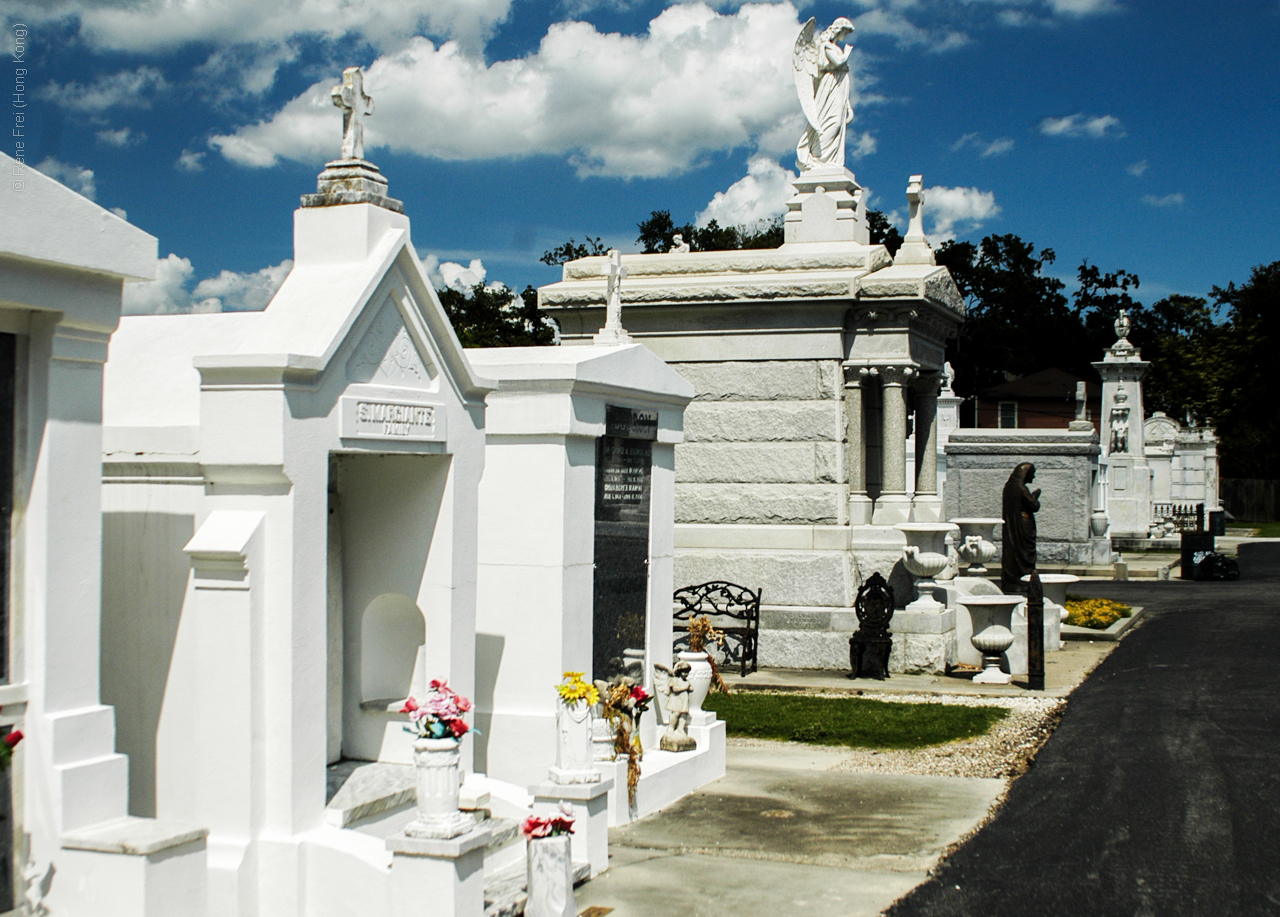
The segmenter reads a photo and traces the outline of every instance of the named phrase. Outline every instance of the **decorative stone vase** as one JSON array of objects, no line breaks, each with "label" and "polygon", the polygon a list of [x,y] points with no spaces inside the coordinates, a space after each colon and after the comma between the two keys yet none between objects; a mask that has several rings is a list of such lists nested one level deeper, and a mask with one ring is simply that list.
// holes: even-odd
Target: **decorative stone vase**
[{"label": "decorative stone vase", "polygon": [[592,755],[593,761],[611,761],[616,760],[616,736],[612,723],[599,712],[593,712],[592,725]]},{"label": "decorative stone vase", "polygon": [[998,551],[994,543],[994,527],[1002,522],[1000,518],[973,517],[950,520],[959,527],[961,543],[958,547],[959,558],[968,565],[966,572],[970,576],[988,573],[985,564],[994,560]]},{"label": "decorative stone vase", "polygon": [[1094,510],[1091,514],[1089,523],[1091,534],[1096,537],[1101,537],[1105,536],[1109,525],[1109,521],[1106,510],[1099,508]]},{"label": "decorative stone vase", "polygon": [[950,562],[945,536],[958,531],[958,526],[952,523],[903,523],[893,526],[906,536],[907,543],[903,550],[903,565],[917,580],[917,599],[906,607],[914,611],[929,611],[940,612],[946,607],[935,599],[929,586],[936,586],[939,579],[947,579],[947,572],[954,576],[954,569],[949,571]]},{"label": "decorative stone vase", "polygon": [[957,598],[969,613],[972,623],[971,643],[983,656],[984,670],[974,677],[973,682],[977,684],[1011,684],[1011,675],[1001,670],[1002,655],[1013,645],[1014,637],[1011,627],[1013,611],[1026,600],[1020,595],[972,595]]},{"label": "decorative stone vase", "polygon": [[704,712],[701,706],[708,693],[712,678],[712,667],[706,652],[696,652],[682,651],[677,654],[680,659],[689,663],[691,672],[689,678],[692,688],[690,696],[690,711],[691,718]]},{"label": "decorative stone vase", "polygon": [[563,699],[557,699],[557,739],[556,762],[549,772],[551,780],[558,784],[580,784],[600,782],[601,776],[593,765],[593,726],[594,718],[591,706],[584,699],[568,705]]},{"label": "decorative stone vase", "polygon": [[475,828],[474,817],[458,809],[460,785],[460,764],[459,740],[455,738],[420,738],[414,741],[413,755],[417,781],[417,816],[404,828],[407,835],[418,837],[448,839],[465,833]]},{"label": "decorative stone vase", "polygon": [[527,917],[576,917],[577,911],[573,885],[570,836],[566,834],[551,837],[530,839],[527,843],[527,898],[524,913]]}]

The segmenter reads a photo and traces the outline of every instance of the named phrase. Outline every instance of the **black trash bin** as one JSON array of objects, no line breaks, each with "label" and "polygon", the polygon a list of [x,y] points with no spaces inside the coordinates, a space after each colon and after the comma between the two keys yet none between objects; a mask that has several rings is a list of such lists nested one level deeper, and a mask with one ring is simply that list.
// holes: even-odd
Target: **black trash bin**
[{"label": "black trash bin", "polygon": [[1198,566],[1206,555],[1215,552],[1215,536],[1211,533],[1188,533],[1184,532],[1181,536],[1181,579],[1195,580]]},{"label": "black trash bin", "polygon": [[1226,533],[1226,516],[1225,511],[1220,510],[1209,512],[1209,533],[1215,536],[1224,536]]}]

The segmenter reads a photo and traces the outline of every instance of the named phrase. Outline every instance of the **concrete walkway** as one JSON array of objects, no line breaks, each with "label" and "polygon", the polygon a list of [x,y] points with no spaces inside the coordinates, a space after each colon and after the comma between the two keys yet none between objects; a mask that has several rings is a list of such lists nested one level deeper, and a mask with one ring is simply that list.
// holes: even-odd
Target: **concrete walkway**
[{"label": "concrete walkway", "polygon": [[614,917],[781,917],[797,914],[873,917],[927,878],[927,871],[945,850],[981,821],[1006,785],[1004,780],[838,773],[829,770],[845,756],[840,749],[783,745],[771,748],[730,747],[727,776],[658,814],[610,832],[611,869],[577,890],[578,907]]},{"label": "concrete walkway", "polygon": [[[843,749],[778,743],[769,747],[729,746],[726,777],[657,814],[610,832],[610,870],[577,890],[578,908],[594,917],[643,917],[733,915],[737,917],[785,917],[797,913],[859,917],[876,915],[925,880],[945,850],[980,825],[1006,787],[1007,780],[832,772],[848,753]],[[987,696],[1066,696],[1117,645],[1113,642],[1071,641],[1065,650],[1047,655],[1046,692],[1030,692],[1023,683],[1007,686],[973,685],[969,677],[895,675],[884,681],[846,679],[843,673],[777,669],[727,678],[734,690],[778,690],[811,693],[965,694]]]}]

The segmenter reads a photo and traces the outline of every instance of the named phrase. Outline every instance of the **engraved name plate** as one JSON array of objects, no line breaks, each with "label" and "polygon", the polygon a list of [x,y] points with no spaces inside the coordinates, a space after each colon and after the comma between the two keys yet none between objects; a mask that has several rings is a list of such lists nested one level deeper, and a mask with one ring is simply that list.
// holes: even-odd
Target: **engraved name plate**
[{"label": "engraved name plate", "polygon": [[446,441],[446,417],[443,405],[353,396],[344,396],[341,400],[340,436],[344,438],[433,442]]}]

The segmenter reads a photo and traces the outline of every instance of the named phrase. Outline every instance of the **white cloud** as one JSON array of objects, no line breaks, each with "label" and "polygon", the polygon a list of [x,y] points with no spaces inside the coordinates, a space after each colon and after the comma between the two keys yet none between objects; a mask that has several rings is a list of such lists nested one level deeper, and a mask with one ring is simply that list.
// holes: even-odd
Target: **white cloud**
[{"label": "white cloud", "polygon": [[127,211],[123,208],[117,207],[113,207],[109,210],[121,219],[127,221]]},{"label": "white cloud", "polygon": [[451,261],[441,262],[435,254],[429,253],[420,257],[429,280],[435,289],[440,290],[451,288],[469,296],[476,285],[484,282],[486,271],[480,259],[472,259],[467,267]]},{"label": "white cloud", "polygon": [[1040,133],[1049,136],[1060,136],[1075,137],[1088,136],[1094,138],[1108,136],[1125,137],[1125,132],[1119,119],[1111,115],[1106,115],[1087,117],[1081,113],[1058,118],[1048,117],[1042,120],[1039,127]]},{"label": "white cloud", "polygon": [[1015,146],[1013,139],[1001,137],[989,142],[984,140],[978,133],[968,133],[959,138],[951,147],[952,152],[957,152],[967,147],[972,147],[978,150],[981,157],[985,158],[1006,153]]},{"label": "white cloud", "polygon": [[[367,123],[366,146],[373,151],[379,147],[447,160],[477,160],[547,155],[568,157],[582,175],[657,177],[679,174],[697,165],[706,154],[753,144],[760,137],[781,143],[780,124],[796,125],[797,105],[791,72],[791,49],[800,24],[791,4],[745,5],[733,15],[721,15],[699,2],[664,9],[641,35],[602,34],[585,22],[553,24],[535,52],[521,59],[487,63],[450,42],[438,47],[424,38],[414,38],[402,51],[381,57],[367,68],[366,84],[378,107]],[[341,119],[330,98],[333,77],[320,81],[268,120],[210,140],[226,157],[242,165],[264,167],[284,158],[317,163],[337,153]],[[786,144],[794,147],[798,129]]]},{"label": "white cloud", "polygon": [[96,132],[95,136],[98,141],[110,146],[125,147],[140,145],[146,141],[146,134],[142,132],[136,132],[127,126],[116,130],[106,129]]},{"label": "white cloud", "polygon": [[[965,33],[946,29],[927,29],[915,24],[895,9],[879,7],[869,10],[853,19],[857,34],[868,35],[885,35],[891,37],[901,48],[915,48],[920,47],[932,52],[944,52],[967,45],[971,40]],[[910,6],[914,5],[900,3],[896,6]]]},{"label": "white cloud", "polygon": [[52,82],[42,88],[38,94],[40,98],[54,102],[67,110],[85,113],[99,113],[113,107],[130,107],[141,108],[150,107],[153,96],[170,88],[161,70],[150,66],[140,66],[134,70],[121,71],[100,77],[90,84]]},{"label": "white cloud", "polygon": [[1080,17],[1090,15],[1117,12],[1123,8],[1113,0],[1048,0],[1048,5],[1054,13]]},{"label": "white cloud", "polygon": [[190,260],[171,253],[165,258],[158,259],[156,279],[150,282],[128,283],[124,285],[123,298],[123,311],[127,314],[164,314],[191,311],[191,300],[187,285],[194,271]]},{"label": "white cloud", "polygon": [[860,134],[849,133],[846,142],[846,151],[847,157],[856,160],[875,153],[877,148],[876,138],[867,131]]},{"label": "white cloud", "polygon": [[196,286],[192,294],[192,301],[200,307],[196,311],[260,311],[265,309],[292,269],[293,263],[291,259],[286,259],[279,264],[263,268],[255,272],[243,273],[224,270],[217,276],[203,280]]},{"label": "white cloud", "polygon": [[998,215],[1002,210],[996,203],[993,192],[980,190],[976,188],[935,186],[925,189],[924,213],[932,225],[932,232],[927,234],[930,242],[935,244],[955,237],[958,231],[970,232],[979,228],[985,221]]},{"label": "white cloud", "polygon": [[1143,202],[1151,206],[1159,208],[1173,208],[1182,207],[1185,203],[1185,195],[1179,191],[1162,196],[1150,195],[1145,195],[1142,199]]},{"label": "white cloud", "polygon": [[241,273],[224,270],[218,276],[200,281],[192,292],[190,285],[194,272],[190,260],[171,253],[157,261],[156,281],[125,284],[122,310],[127,314],[154,314],[199,313],[230,311],[257,311],[265,308],[292,268],[292,261],[287,259],[279,264],[253,272]]},{"label": "white cloud", "polygon": [[204,167],[203,161],[206,155],[203,151],[198,152],[187,149],[183,151],[175,163],[175,168],[180,171],[192,173],[203,171]]},{"label": "white cloud", "polygon": [[791,184],[797,176],[779,165],[776,161],[766,156],[757,155],[748,162],[748,174],[724,191],[716,193],[705,209],[696,215],[695,222],[699,227],[706,226],[713,218],[723,226],[750,225],[762,220],[770,219],[786,211],[786,202],[794,193]]},{"label": "white cloud", "polygon": [[80,37],[94,50],[149,53],[171,51],[189,44],[254,45],[284,42],[296,36],[316,36],[333,42],[356,35],[378,48],[396,48],[407,35],[424,34],[456,40],[472,50],[479,50],[498,23],[506,19],[512,0],[278,0],[188,0],[180,3],[166,0],[49,0],[36,4],[5,0],[0,9],[25,7],[26,23],[77,19]]},{"label": "white cloud", "polygon": [[1144,159],[1129,165],[1126,169],[1127,173],[1136,177],[1140,177],[1149,169],[1149,162]]},{"label": "white cloud", "polygon": [[297,60],[300,50],[294,41],[270,41],[257,45],[235,45],[218,48],[195,70],[195,74],[209,95],[219,101],[227,101],[245,95],[259,95],[272,88],[281,67]]},{"label": "white cloud", "polygon": [[36,169],[51,178],[65,185],[78,193],[91,200],[96,199],[96,190],[95,175],[92,170],[76,165],[63,162],[52,157],[47,157],[37,165]]}]

